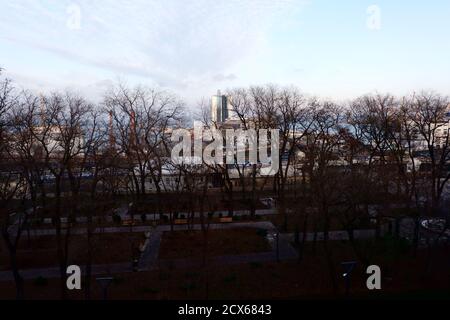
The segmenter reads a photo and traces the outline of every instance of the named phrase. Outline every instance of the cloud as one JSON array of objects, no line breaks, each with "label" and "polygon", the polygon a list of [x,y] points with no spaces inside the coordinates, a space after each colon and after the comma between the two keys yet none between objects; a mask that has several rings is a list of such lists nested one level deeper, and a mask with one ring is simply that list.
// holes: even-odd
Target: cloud
[{"label": "cloud", "polygon": [[[150,80],[162,86],[185,87],[187,83],[194,83],[199,79],[212,76],[214,81],[230,81],[236,79],[235,74],[228,72],[238,63],[257,52],[264,49],[268,31],[282,21],[287,22],[291,13],[303,7],[305,0],[196,0],[184,1],[136,0],[131,2],[123,0],[110,1],[102,0],[54,1],[18,0],[4,5],[6,13],[0,22],[0,37],[27,44],[71,61],[107,70],[117,74],[134,76]],[[67,21],[73,18],[73,6],[79,6],[80,28],[75,29],[67,27]]]},{"label": "cloud", "polygon": [[226,74],[228,75],[220,74],[215,74],[217,75],[213,76],[213,80],[218,82],[227,81],[232,81],[238,78],[237,77],[235,74]]}]

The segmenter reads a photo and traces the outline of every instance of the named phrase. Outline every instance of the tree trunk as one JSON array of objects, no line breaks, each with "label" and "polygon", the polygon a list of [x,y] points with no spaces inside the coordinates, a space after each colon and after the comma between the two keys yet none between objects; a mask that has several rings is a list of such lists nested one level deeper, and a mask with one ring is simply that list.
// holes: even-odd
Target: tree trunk
[{"label": "tree trunk", "polygon": [[11,270],[13,274],[15,284],[16,288],[16,299],[19,300],[23,300],[24,298],[24,282],[22,277],[20,274],[19,269],[17,263],[17,247],[14,246],[11,242],[9,238],[9,234],[7,234],[8,230],[4,230],[2,233],[7,248],[9,252],[10,264]]}]

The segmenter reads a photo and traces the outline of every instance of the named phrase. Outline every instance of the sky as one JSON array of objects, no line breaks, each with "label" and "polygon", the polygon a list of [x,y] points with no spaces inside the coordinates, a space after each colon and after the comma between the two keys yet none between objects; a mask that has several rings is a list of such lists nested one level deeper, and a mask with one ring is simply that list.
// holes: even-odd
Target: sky
[{"label": "sky", "polygon": [[73,0],[0,0],[0,66],[20,87],[42,93],[69,89],[80,93],[95,101],[100,101],[106,89],[119,81],[132,85],[141,84],[174,92],[192,106],[203,97],[209,97],[219,89],[225,91],[230,88],[271,83],[296,86],[306,93],[336,100],[349,99],[366,93],[385,92],[401,95],[420,90],[433,90],[450,96],[450,0],[411,1],[401,0],[198,0]]}]

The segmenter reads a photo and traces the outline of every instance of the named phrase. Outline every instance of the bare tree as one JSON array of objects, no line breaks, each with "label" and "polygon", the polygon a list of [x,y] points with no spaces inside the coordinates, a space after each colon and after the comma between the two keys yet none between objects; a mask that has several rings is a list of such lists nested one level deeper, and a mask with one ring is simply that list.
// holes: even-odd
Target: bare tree
[{"label": "bare tree", "polygon": [[20,199],[25,199],[26,193],[26,181],[20,167],[15,163],[14,141],[16,139],[11,130],[11,126],[14,122],[11,111],[18,106],[19,98],[10,80],[6,79],[1,79],[0,84],[0,157],[1,155],[0,170],[0,225],[2,237],[6,245],[9,255],[10,266],[13,274],[16,287],[16,295],[17,299],[24,299],[24,284],[23,279],[19,272],[19,266],[17,262],[17,251],[20,239],[27,222],[28,216],[28,212]]},{"label": "bare tree", "polygon": [[[157,198],[161,199],[162,188],[162,169],[167,160],[169,154],[168,145],[169,140],[168,129],[179,119],[183,104],[174,96],[166,92],[140,87],[131,89],[120,83],[116,88],[112,88],[105,98],[104,105],[110,111],[114,121],[114,129],[117,133],[116,142],[119,148],[118,152],[126,159],[133,184],[133,190],[137,201],[140,195],[146,195],[146,183],[150,179],[156,188]],[[158,203],[159,211],[162,203]]]}]

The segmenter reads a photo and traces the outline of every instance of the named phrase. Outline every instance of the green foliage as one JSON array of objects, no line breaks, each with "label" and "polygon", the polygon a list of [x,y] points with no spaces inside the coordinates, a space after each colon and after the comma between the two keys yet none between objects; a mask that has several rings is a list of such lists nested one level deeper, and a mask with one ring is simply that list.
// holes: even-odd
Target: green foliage
[{"label": "green foliage", "polygon": [[121,224],[122,220],[120,216],[115,214],[112,216],[112,218],[114,223],[117,224]]},{"label": "green foliage", "polygon": [[256,233],[257,235],[265,238],[267,235],[267,230],[265,229],[257,229]]},{"label": "green foliage", "polygon": [[137,290],[141,293],[144,294],[156,294],[160,292],[160,289],[157,288],[141,287]]},{"label": "green foliage", "polygon": [[410,252],[411,244],[408,240],[400,238],[396,238],[391,235],[386,235],[378,240],[371,240],[357,241],[357,245],[361,252],[365,252],[368,256],[377,257],[381,257],[388,261],[392,261],[400,256],[408,254]]},{"label": "green foliage", "polygon": [[390,256],[395,257],[395,256],[407,254],[410,251],[411,245],[409,241],[405,239],[401,238],[396,238],[390,235],[386,235],[378,241],[379,243],[377,250],[378,249],[380,254],[384,253],[385,255],[389,257]]},{"label": "green foliage", "polygon": [[262,263],[258,262],[250,262],[249,264],[252,269],[258,269],[262,267]]},{"label": "green foliage", "polygon": [[117,276],[113,278],[112,283],[115,285],[119,285],[123,283],[124,281],[124,279],[120,277],[117,277]]},{"label": "green foliage", "polygon": [[48,285],[48,279],[44,277],[40,276],[36,278],[35,278],[33,282],[34,285],[38,287],[44,287]]}]

